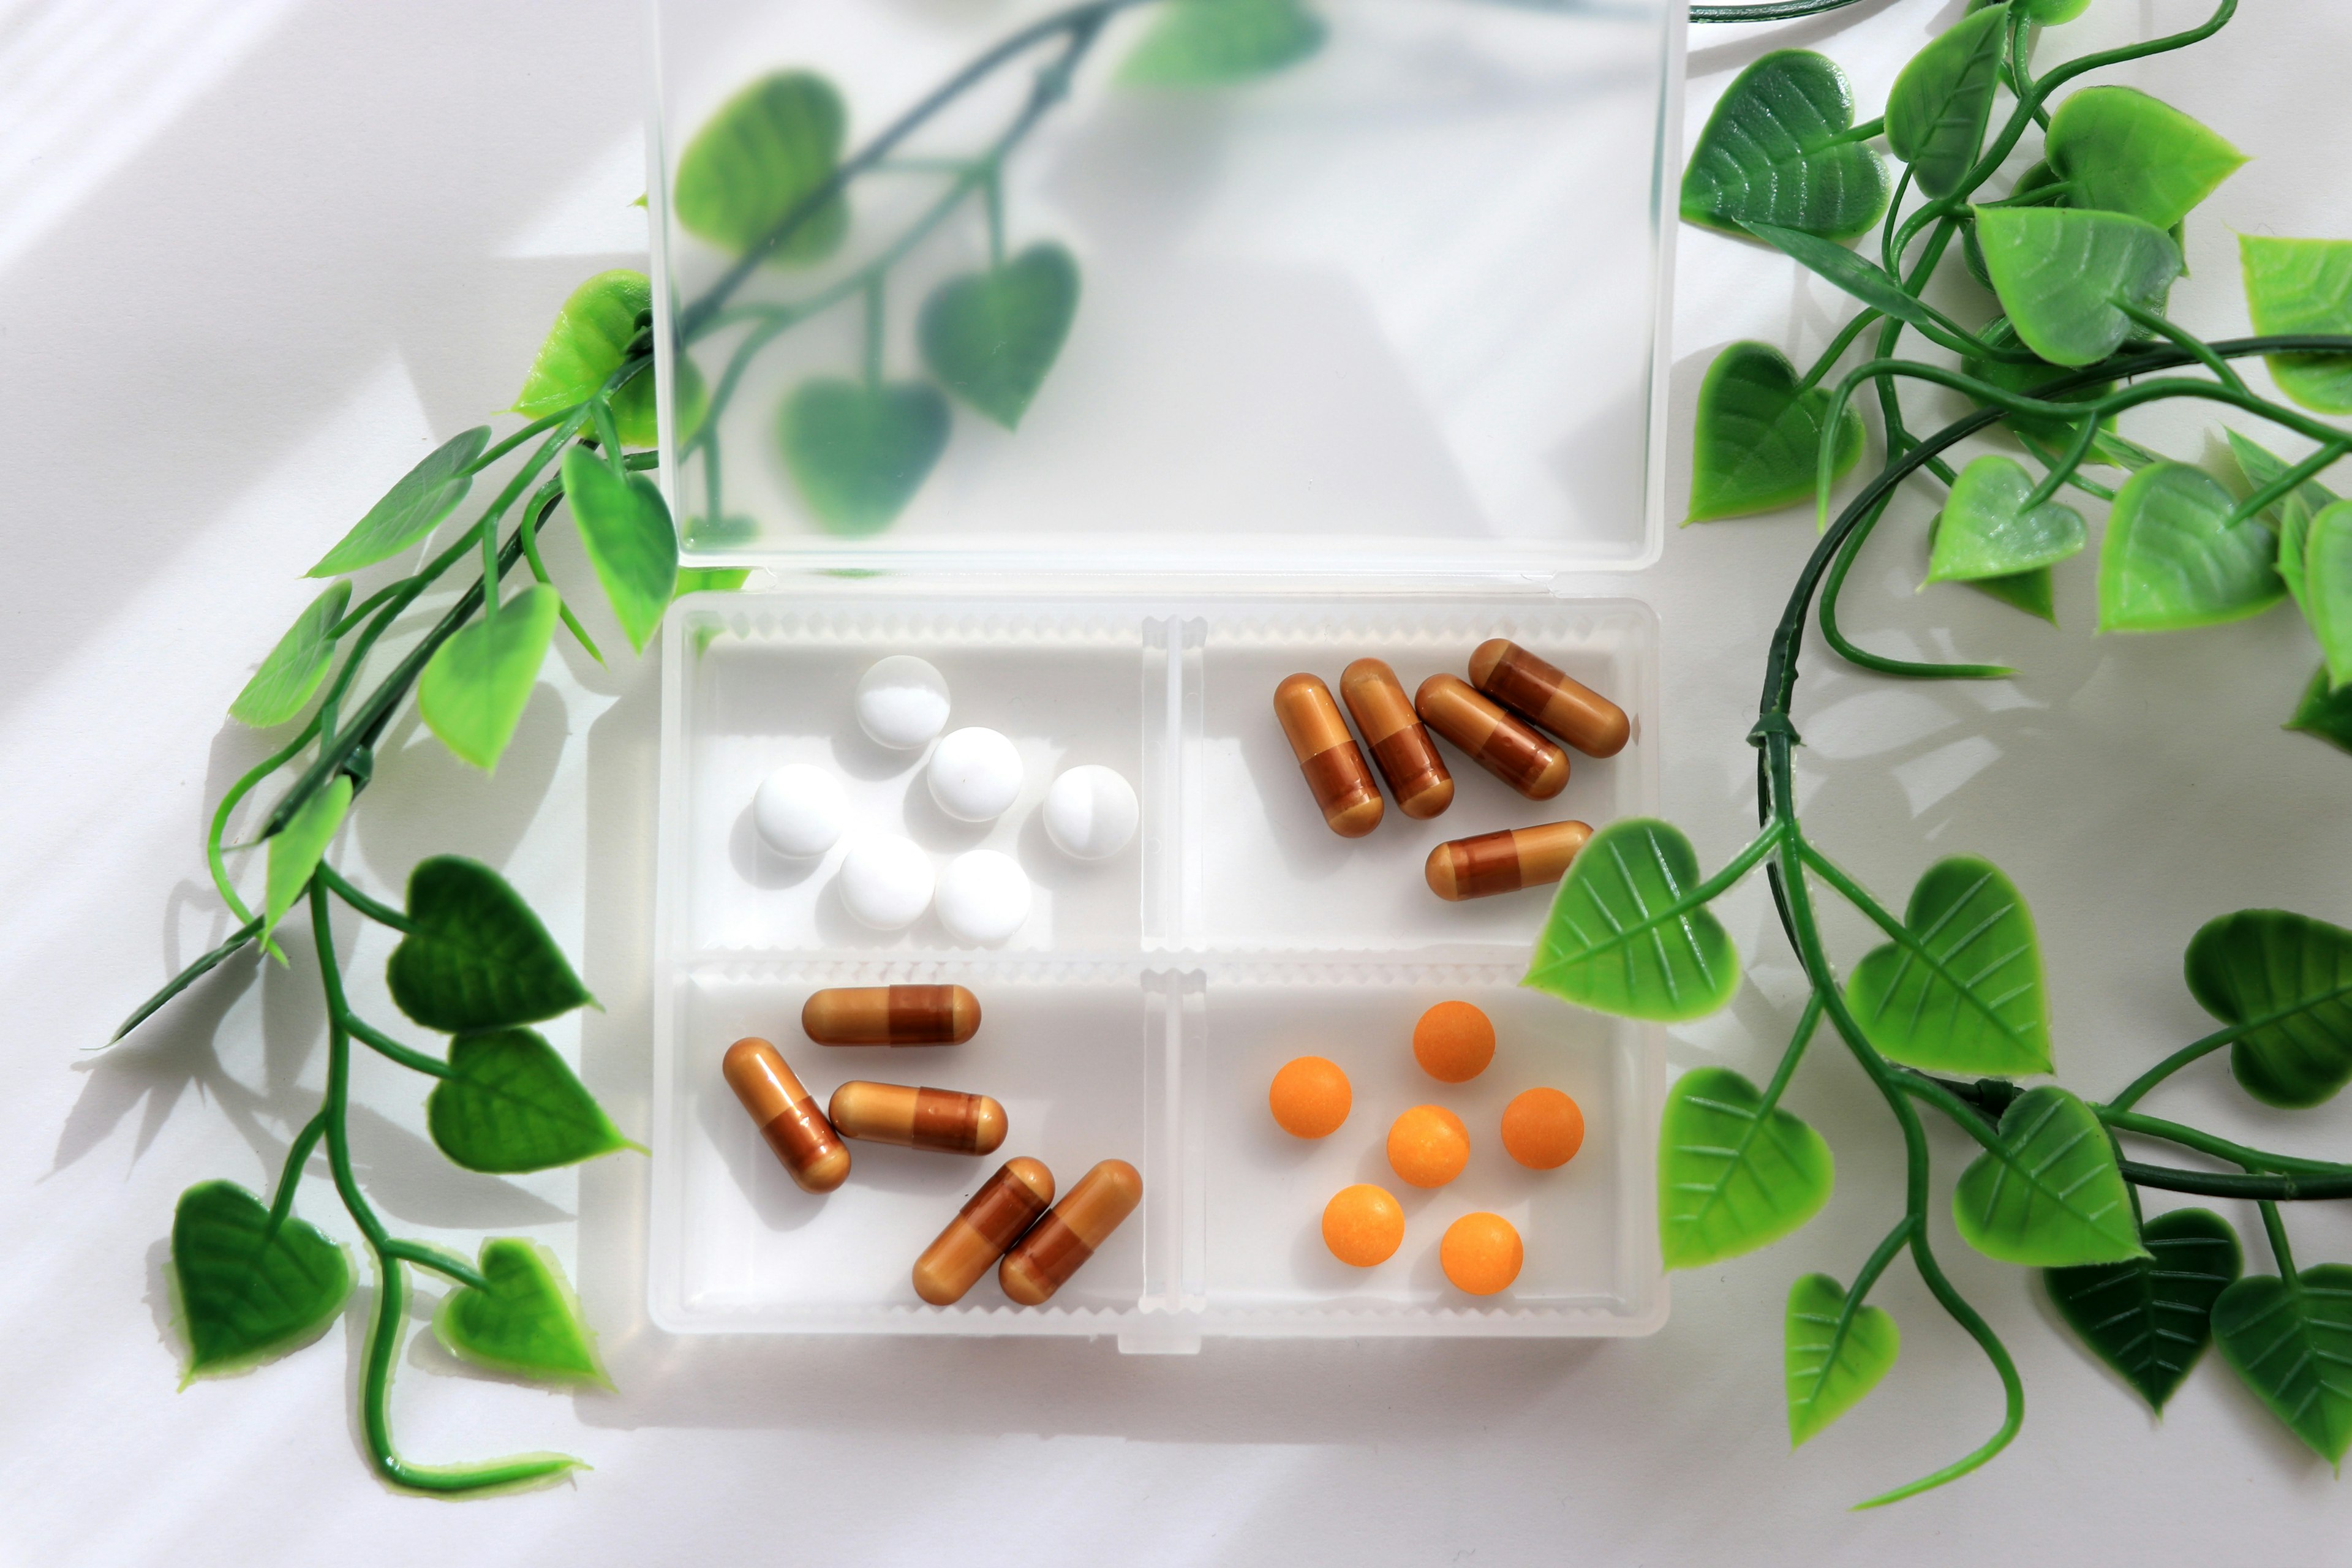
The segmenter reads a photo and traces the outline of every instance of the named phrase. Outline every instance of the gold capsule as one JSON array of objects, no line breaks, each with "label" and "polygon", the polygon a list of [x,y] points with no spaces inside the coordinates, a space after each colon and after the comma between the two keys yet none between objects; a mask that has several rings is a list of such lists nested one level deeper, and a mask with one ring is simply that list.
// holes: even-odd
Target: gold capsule
[{"label": "gold capsule", "polygon": [[943,1089],[853,1080],[836,1089],[826,1110],[828,1118],[840,1137],[931,1151],[977,1155],[990,1154],[1003,1143],[1008,1128],[1003,1106],[991,1097]]},{"label": "gold capsule", "polygon": [[850,1172],[850,1154],[796,1076],[770,1042],[755,1037],[735,1041],[723,1058],[723,1074],[774,1153],[802,1188],[814,1194],[827,1193],[840,1186]]},{"label": "gold capsule", "polygon": [[1275,696],[1275,710],[1328,826],[1342,837],[1360,837],[1376,828],[1385,810],[1381,796],[1327,684],[1313,674],[1297,673],[1284,679]]},{"label": "gold capsule", "polygon": [[1020,1305],[1036,1306],[1047,1300],[1102,1245],[1139,1204],[1143,1191],[1139,1173],[1125,1161],[1111,1160],[1099,1163],[1005,1256],[998,1270],[1004,1295]]},{"label": "gold capsule", "polygon": [[1569,781],[1570,764],[1567,754],[1520,720],[1507,712],[1454,676],[1440,674],[1423,682],[1415,697],[1415,709],[1429,727],[1457,746],[1497,777],[1529,799],[1543,800],[1558,795]]},{"label": "gold capsule", "polygon": [[1342,673],[1341,694],[1381,774],[1403,814],[1419,821],[1443,813],[1454,799],[1454,784],[1433,743],[1392,669],[1381,659],[1367,658],[1351,662]]},{"label": "gold capsule", "polygon": [[953,1304],[1025,1233],[1051,1204],[1055,1194],[1055,1180],[1046,1166],[1033,1158],[1017,1157],[1007,1162],[974,1194],[916,1262],[911,1274],[917,1295],[932,1305]]},{"label": "gold capsule", "polygon": [[1469,667],[1472,684],[1484,693],[1592,757],[1606,758],[1621,751],[1630,738],[1630,721],[1622,709],[1512,641],[1496,637],[1480,645],[1473,653]]},{"label": "gold capsule", "polygon": [[884,1046],[903,1047],[961,1044],[971,1038],[981,1023],[981,1007],[973,993],[961,985],[896,985],[822,989],[810,995],[801,1015],[803,1029],[812,1040],[825,1046]]},{"label": "gold capsule", "polygon": [[1583,822],[1571,820],[1487,834],[1440,844],[1429,855],[1424,869],[1428,885],[1440,898],[1455,901],[1518,890],[1559,881],[1593,831]]}]

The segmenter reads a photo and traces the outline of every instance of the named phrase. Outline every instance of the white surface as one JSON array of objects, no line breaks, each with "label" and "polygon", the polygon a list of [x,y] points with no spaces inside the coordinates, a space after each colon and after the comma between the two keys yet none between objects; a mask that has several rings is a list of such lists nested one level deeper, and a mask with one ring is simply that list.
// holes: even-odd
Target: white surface
[{"label": "white surface", "polygon": [[838,884],[845,906],[855,920],[877,931],[897,931],[915,923],[929,907],[934,890],[934,871],[928,854],[909,838],[895,834],[869,833],[852,842],[838,871]]},{"label": "white surface", "polygon": [[1133,786],[1116,771],[1095,763],[1065,770],[1049,788],[1042,811],[1045,830],[1056,847],[1081,860],[1103,859],[1120,851],[1131,841],[1139,821],[1140,807]]},{"label": "white surface", "polygon": [[857,721],[866,735],[879,745],[898,750],[919,748],[940,733],[950,711],[950,691],[939,671],[926,661],[908,655],[890,655],[876,662],[859,679],[856,700]]},{"label": "white surface", "polygon": [[[408,1452],[427,1461],[563,1447],[597,1466],[560,1490],[455,1506],[386,1495],[362,1468],[350,1417],[354,1329],[250,1376],[179,1392],[158,1268],[174,1196],[201,1178],[263,1182],[319,1091],[321,1029],[310,973],[231,967],[128,1049],[88,1056],[131,1002],[221,932],[195,847],[212,798],[263,749],[218,713],[311,590],[296,574],[400,471],[511,395],[548,316],[579,276],[627,260],[598,236],[640,188],[611,147],[635,134],[636,9],[347,5],[309,0],[175,53],[194,89],[143,142],[83,164],[0,268],[0,410],[13,437],[0,687],[8,1048],[0,1063],[0,1561],[35,1564],[583,1563],[765,1560],[795,1521],[836,1561],[1179,1563],[2344,1563],[2347,1494],[2214,1364],[2198,1370],[2160,1427],[2061,1338],[2023,1278],[1943,1239],[1946,1262],[2016,1351],[2031,1396],[2025,1432],[1992,1469],[1948,1491],[1864,1516],[1844,1505],[1952,1458],[1997,1423],[1992,1379],[1900,1267],[1882,1289],[1906,1331],[1902,1363],[1867,1404],[1792,1458],[1780,1397],[1779,1310],[1797,1273],[1850,1273],[1894,1213],[1900,1168],[1883,1110],[1833,1051],[1808,1060],[1791,1101],[1836,1147],[1839,1194],[1810,1229],[1769,1253],[1676,1279],[1675,1319],[1652,1340],[1610,1343],[1217,1343],[1196,1358],[1124,1357],[1091,1342],[671,1339],[644,1320],[644,1161],[503,1182],[453,1173],[424,1141],[419,1085],[376,1059],[359,1065],[361,1175],[402,1228],[469,1249],[485,1232],[540,1237],[572,1268],[621,1394],[550,1394],[456,1371],[422,1341],[404,1360],[394,1412]],[[2289,616],[2166,639],[2091,638],[2091,563],[2060,571],[2061,632],[1953,588],[1920,597],[1916,521],[1888,529],[1855,576],[1848,617],[1876,647],[2016,659],[2015,684],[1915,690],[1812,664],[1800,697],[1807,800],[1848,865],[1893,895],[1936,853],[1983,850],[2018,876],[2042,928],[2066,1081],[2102,1093],[2205,1025],[2179,981],[2181,945],[2215,911],[2273,903],[2352,923],[2352,763],[2275,727],[2315,658]],[[646,1127],[653,661],[598,668],[565,647],[495,781],[467,772],[404,727],[338,854],[378,890],[436,849],[488,858],[529,891],[606,1006],[548,1027],[628,1131]],[[2242,327],[2230,230],[2352,235],[2334,122],[2352,14],[2313,5],[2256,7],[2186,58],[2114,75],[2168,95],[2257,155],[2190,224],[2191,279],[2175,300],[2202,327]],[[1811,531],[1795,517],[1681,532],[1640,586],[1664,623],[1666,810],[1717,862],[1751,831],[1753,699],[1763,644]],[[1729,240],[1683,231],[1674,395],[1683,425],[1707,358],[1742,335],[1816,350],[1840,318],[1828,290]],[[1901,0],[1826,21],[1694,38],[1691,127],[1739,64],[1781,40],[1823,46],[1855,71],[1869,115],[1902,61],[1960,7]],[[1727,911],[1755,975],[1727,1016],[1685,1033],[1675,1058],[1766,1071],[1795,1008],[1763,889],[1750,884]],[[2154,1106],[2313,1153],[2346,1147],[2345,1115],[2257,1111],[2207,1070]],[[2048,58],[2192,19],[2196,5],[2096,0],[2086,19],[2048,34]],[[0,16],[8,47],[101,43],[123,13],[89,4]],[[600,167],[615,170],[566,255],[549,231],[551,203]],[[2295,1216],[2306,1259],[2352,1258],[2346,1215]],[[551,562],[607,648],[618,645],[568,541]],[[383,1012],[381,932],[356,933],[359,1005]],[[55,163],[0,138],[12,191]],[[352,1237],[315,1174],[302,1212],[337,1237]],[[1052,1527],[991,1534],[1009,1499]],[[125,84],[114,117],[153,101]]]},{"label": "white surface", "polygon": [[753,818],[763,844],[780,855],[799,860],[824,855],[841,838],[848,811],[846,793],[835,775],[812,763],[788,763],[771,773],[759,787],[753,801]]},{"label": "white surface", "polygon": [[957,856],[940,871],[937,893],[940,920],[950,936],[965,943],[993,946],[1010,938],[1027,918],[1032,903],[1031,883],[1017,861],[998,850],[974,850]]},{"label": "white surface", "polygon": [[948,733],[931,752],[926,768],[926,781],[934,802],[950,816],[965,823],[987,823],[1002,816],[1021,795],[1024,774],[1020,752],[1002,732],[982,727],[967,727]]}]

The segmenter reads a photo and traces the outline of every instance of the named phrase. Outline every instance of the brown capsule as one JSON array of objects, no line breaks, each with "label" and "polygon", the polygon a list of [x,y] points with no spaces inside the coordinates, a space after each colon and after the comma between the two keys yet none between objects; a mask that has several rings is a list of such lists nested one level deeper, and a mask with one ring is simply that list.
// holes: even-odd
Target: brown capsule
[{"label": "brown capsule", "polygon": [[1120,1160],[1100,1162],[1005,1256],[999,1268],[1000,1283],[1007,1298],[1022,1305],[1043,1304],[1094,1254],[1140,1202],[1142,1179],[1133,1166]]},{"label": "brown capsule", "polygon": [[802,1014],[803,1027],[811,1039],[826,1046],[920,1046],[961,1044],[971,1038],[981,1023],[981,1006],[971,992],[961,985],[896,985],[822,989],[810,995]]},{"label": "brown capsule", "polygon": [[802,1188],[821,1194],[841,1186],[850,1170],[850,1154],[796,1076],[770,1042],[754,1037],[735,1041],[723,1058],[723,1075],[776,1155]]},{"label": "brown capsule", "polygon": [[1429,855],[1424,870],[1428,884],[1438,896],[1454,902],[1558,882],[1593,831],[1586,823],[1571,820],[1482,835],[1440,844]]},{"label": "brown capsule", "polygon": [[1351,662],[1342,673],[1341,694],[1381,774],[1403,814],[1419,821],[1443,814],[1454,799],[1454,784],[1433,743],[1392,669],[1382,660],[1368,658]]},{"label": "brown capsule", "polygon": [[1473,653],[1469,666],[1472,684],[1481,691],[1589,755],[1604,759],[1621,751],[1630,739],[1630,721],[1622,709],[1515,643],[1501,637],[1484,642]]},{"label": "brown capsule", "polygon": [[922,1300],[940,1307],[954,1303],[1024,1235],[1053,1202],[1055,1183],[1048,1168],[1035,1159],[1017,1157],[1007,1162],[975,1194],[917,1261],[911,1273],[915,1289]]},{"label": "brown capsule", "polygon": [[1004,1140],[1008,1126],[1003,1106],[991,1097],[942,1089],[852,1080],[835,1089],[827,1108],[828,1118],[841,1137],[946,1152],[982,1155],[994,1152]]},{"label": "brown capsule", "polygon": [[1313,674],[1298,673],[1281,681],[1275,697],[1275,710],[1328,825],[1342,837],[1360,837],[1376,828],[1384,812],[1383,800],[1326,683]]},{"label": "brown capsule", "polygon": [[1570,763],[1566,753],[1520,720],[1497,706],[1456,677],[1441,673],[1424,681],[1416,695],[1415,707],[1428,726],[1457,746],[1496,776],[1529,799],[1543,800],[1558,795],[1570,779]]}]

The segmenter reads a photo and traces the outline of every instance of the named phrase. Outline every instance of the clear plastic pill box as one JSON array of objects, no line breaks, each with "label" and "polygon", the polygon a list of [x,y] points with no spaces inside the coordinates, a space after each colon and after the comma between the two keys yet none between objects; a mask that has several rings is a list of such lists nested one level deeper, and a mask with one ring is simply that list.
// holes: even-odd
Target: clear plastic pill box
[{"label": "clear plastic pill box", "polygon": [[[650,1311],[670,1331],[1113,1335],[1126,1351],[1193,1351],[1206,1336],[1604,1335],[1650,1332],[1666,1314],[1652,1186],[1664,1050],[1656,1029],[1580,1011],[1517,984],[1549,890],[1447,904],[1427,889],[1422,863],[1439,841],[1572,816],[1598,825],[1656,806],[1657,623],[1625,578],[1660,551],[1667,184],[1682,20],[1663,2],[1545,6],[1454,0],[1318,0],[1328,37],[1301,65],[1240,87],[1147,92],[1112,79],[1160,6],[1118,14],[1000,174],[1006,251],[1052,239],[1076,258],[1083,288],[1060,357],[1014,431],[956,406],[942,455],[892,525],[857,537],[826,531],[781,457],[780,407],[813,377],[923,379],[918,308],[942,280],[989,264],[983,204],[950,215],[889,271],[878,320],[857,300],[806,316],[743,361],[711,441],[662,466],[692,565],[751,569],[742,589],[687,595],[664,629]],[[667,389],[680,352],[715,385],[750,333],[849,279],[939,197],[943,167],[1018,113],[1034,73],[1016,65],[939,115],[851,190],[849,238],[819,266],[756,272],[734,299],[753,307],[681,347],[677,328],[732,258],[677,223],[667,185],[693,132],[744,83],[780,68],[820,71],[840,90],[853,150],[985,47],[1050,8],[778,0],[663,0],[657,67],[656,295]],[[1411,690],[1492,637],[1509,637],[1627,709],[1633,739],[1611,760],[1576,756],[1564,795],[1529,803],[1442,742],[1458,792],[1445,814],[1344,841],[1326,828],[1271,708],[1282,678],[1381,657]],[[833,885],[842,847],[808,862],[774,857],[751,826],[751,795],[771,769],[801,761],[841,777],[855,825],[909,836],[940,864],[970,848],[1012,855],[1034,884],[1029,919],[1000,945],[961,945],[931,914],[895,933],[860,927]],[[819,1100],[855,1078],[992,1094],[1012,1125],[1003,1148],[982,1160],[856,1142],[848,1184],[819,1198],[794,1187],[719,1076],[723,1050],[744,1034],[772,1039]],[[1144,1175],[1143,1205],[1048,1304],[1015,1308],[989,1276],[951,1308],[917,1300],[911,1263],[1005,1157],[1042,1159],[1065,1192],[1097,1160],[1125,1158]],[[852,713],[857,678],[890,653],[936,665],[961,724],[1001,730],[1023,756],[1022,796],[992,823],[956,822],[928,797],[920,757],[868,742]],[[982,1027],[961,1047],[822,1047],[801,1033],[800,1006],[822,986],[955,982],[980,996]],[[1085,763],[1118,769],[1142,803],[1136,841],[1104,861],[1075,861],[1049,842],[1037,809],[1056,773]],[[1538,1084],[1567,1089],[1588,1118],[1584,1149],[1559,1171],[1527,1172],[1503,1155],[1496,1126],[1511,1096]],[[1474,1142],[1466,1173],[1430,1193],[1396,1182],[1382,1152],[1389,1121],[1420,1102],[1454,1109]],[[1444,1225],[1475,1209],[1504,1214],[1526,1240],[1524,1271],[1498,1296],[1466,1297],[1438,1268]],[[1337,1060],[1355,1089],[1348,1123],[1314,1143],[1281,1132],[1265,1102],[1275,1068],[1306,1053]],[[1325,1201],[1359,1180],[1396,1193],[1408,1215],[1404,1246],[1374,1269],[1341,1266],[1321,1244]],[[1445,998],[1473,1001],[1497,1025],[1496,1061],[1467,1085],[1437,1084],[1412,1058],[1413,1021]]]}]

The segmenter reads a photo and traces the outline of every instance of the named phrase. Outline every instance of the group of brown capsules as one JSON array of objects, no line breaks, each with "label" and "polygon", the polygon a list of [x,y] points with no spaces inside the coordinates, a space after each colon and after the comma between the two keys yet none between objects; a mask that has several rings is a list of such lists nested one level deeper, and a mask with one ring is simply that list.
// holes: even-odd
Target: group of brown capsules
[{"label": "group of brown capsules", "polygon": [[[1063,1286],[1139,1205],[1143,1189],[1136,1168],[1115,1158],[1095,1164],[1056,1205],[1055,1178],[1045,1163],[1019,1155],[998,1168],[913,1264],[912,1285],[922,1300],[941,1307],[961,1300],[993,1265],[1006,1298],[1024,1307],[1043,1304]],[[930,1088],[855,1080],[840,1084],[824,1112],[772,1042],[748,1036],[728,1048],[721,1066],[726,1079],[793,1180],[809,1194],[828,1194],[845,1183],[853,1163],[845,1139],[982,1157],[1001,1147],[1010,1130],[1005,1110],[992,1097]],[[963,985],[897,985],[819,989],[804,1004],[801,1023],[810,1040],[825,1047],[901,1047],[961,1045],[977,1034],[982,1016],[979,1000]]]},{"label": "group of brown capsules", "polygon": [[[1570,781],[1570,756],[1543,731],[1595,758],[1612,757],[1630,739],[1631,722],[1622,708],[1507,638],[1482,642],[1469,659],[1469,682],[1445,672],[1429,677],[1410,701],[1392,668],[1377,658],[1358,658],[1342,672],[1340,694],[1401,811],[1418,821],[1440,816],[1454,802],[1454,784],[1429,731],[1433,730],[1522,795],[1538,802],[1556,797]],[[1283,679],[1275,694],[1275,710],[1328,826],[1345,838],[1361,837],[1376,829],[1385,812],[1384,798],[1326,682],[1304,671]],[[1593,830],[1584,821],[1564,820],[1446,841],[1431,851],[1425,879],[1437,896],[1454,902],[1558,882]]]}]

